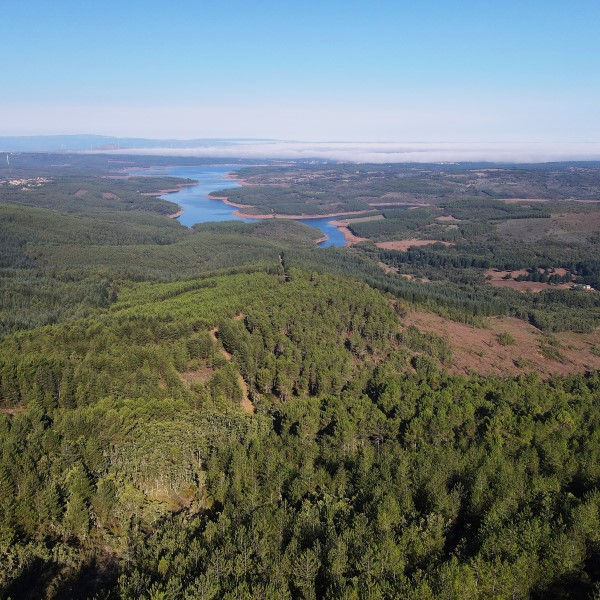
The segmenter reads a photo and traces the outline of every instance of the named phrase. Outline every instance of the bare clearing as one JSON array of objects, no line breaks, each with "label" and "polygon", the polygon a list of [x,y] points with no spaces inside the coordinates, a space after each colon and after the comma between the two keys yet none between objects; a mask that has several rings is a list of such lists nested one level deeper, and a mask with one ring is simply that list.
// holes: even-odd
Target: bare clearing
[{"label": "bare clearing", "polygon": [[454,243],[436,240],[429,240],[407,239],[409,240],[404,240],[384,242],[377,243],[376,246],[381,249],[405,251],[412,247],[436,244],[441,244],[447,247],[450,247],[456,245]]},{"label": "bare clearing", "polygon": [[539,203],[548,202],[548,200],[547,199],[539,198],[511,198],[507,199],[503,199],[503,201],[507,204],[515,204],[527,202],[528,203]]},{"label": "bare clearing", "polygon": [[[483,273],[487,277],[492,277],[487,281],[494,287],[508,288],[525,292],[527,291],[536,292],[552,288],[557,289],[569,289],[572,284],[566,283],[557,285],[542,282],[524,281],[515,281],[515,278],[521,275],[525,276],[529,273],[524,269],[512,271],[506,271],[491,269]],[[554,271],[560,275],[564,275],[567,270],[558,268]],[[503,279],[508,274],[512,275],[512,279]]]},{"label": "bare clearing", "polygon": [[26,408],[23,406],[15,406],[13,407],[0,407],[0,414],[6,414],[11,416],[15,416],[17,414],[22,414],[26,412]]},{"label": "bare clearing", "polygon": [[382,262],[378,262],[378,265],[388,274],[397,274],[397,269],[389,266],[386,263]]},{"label": "bare clearing", "polygon": [[385,219],[384,215],[378,214],[380,215],[373,215],[369,216],[350,219],[343,219],[339,222],[343,222],[347,225],[362,222],[366,222]]},{"label": "bare clearing", "polygon": [[551,218],[517,219],[508,220],[498,224],[497,231],[499,235],[513,237],[516,243],[522,243],[523,239],[531,243],[545,238],[567,243],[580,244],[586,241],[587,236],[595,234],[600,228],[600,212],[592,209],[584,212],[572,212],[552,214]]},{"label": "bare clearing", "polygon": [[[554,334],[553,337],[558,343],[557,349],[563,360],[555,360],[547,358],[541,353],[540,348],[548,338],[533,326],[515,318],[505,317],[488,319],[489,329],[482,329],[448,320],[431,313],[415,311],[408,314],[405,320],[405,325],[413,325],[423,331],[433,332],[446,338],[452,350],[452,359],[448,370],[455,374],[477,374],[511,376],[523,373],[536,372],[545,378],[572,373],[580,373],[600,368],[600,358],[591,352],[598,339],[598,330],[589,334],[580,334],[569,332]],[[502,346],[497,339],[501,333],[508,333],[515,341],[513,345]]]},{"label": "bare clearing", "polygon": [[193,370],[187,371],[180,373],[180,377],[185,386],[189,389],[196,383],[207,383],[212,377],[214,373],[214,369],[207,366],[202,366],[197,369]]},{"label": "bare clearing", "polygon": [[[244,411],[251,414],[255,412],[255,408],[250,399],[249,394],[249,390],[247,385],[241,374],[238,374],[237,378],[238,380],[238,384],[242,393],[241,407]],[[226,360],[231,360],[232,356],[218,341],[218,327],[214,327],[209,333],[212,341],[219,346],[219,350]],[[246,316],[242,313],[233,318],[236,320],[242,320]]]}]

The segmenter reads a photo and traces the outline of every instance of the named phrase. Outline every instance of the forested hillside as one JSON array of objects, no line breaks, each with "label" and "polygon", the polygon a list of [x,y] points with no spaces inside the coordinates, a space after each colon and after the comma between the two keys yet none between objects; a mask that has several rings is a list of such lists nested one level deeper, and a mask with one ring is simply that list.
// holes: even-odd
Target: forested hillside
[{"label": "forested hillside", "polygon": [[[572,223],[570,214],[593,223],[596,208],[563,209],[560,220],[554,205],[536,208],[451,198],[435,207],[389,213],[375,223],[396,220],[407,236],[455,225],[464,233],[450,243],[395,250],[377,246],[376,238],[349,249],[318,249],[318,231],[292,221],[202,224],[189,229],[166,217],[178,208],[165,200],[141,195],[186,182],[106,179],[106,159],[93,158],[75,180],[66,174],[27,189],[0,193],[0,599],[229,599],[332,598],[380,599],[597,598],[600,594],[600,303],[597,292],[549,287],[537,294],[491,285],[482,272],[501,266],[536,268],[523,278],[564,277],[595,276],[592,224],[577,238],[553,244],[531,222]],[[469,374],[457,374],[455,354],[467,352],[452,337],[452,324],[485,339],[486,362],[514,353],[511,373],[485,376],[483,351],[470,356]],[[538,362],[526,361],[520,324],[537,343]],[[531,237],[520,249],[508,240],[522,231],[514,222],[524,221]],[[362,185],[371,168],[362,165],[346,175]],[[427,185],[443,188],[439,173]],[[540,185],[541,175],[533,173],[530,185]],[[281,173],[277,167],[251,173]]]}]

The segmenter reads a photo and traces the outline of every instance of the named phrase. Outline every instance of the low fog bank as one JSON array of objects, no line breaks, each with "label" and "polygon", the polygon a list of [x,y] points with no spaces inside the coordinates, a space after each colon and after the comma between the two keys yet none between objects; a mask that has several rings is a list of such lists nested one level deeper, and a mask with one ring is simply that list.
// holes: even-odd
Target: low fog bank
[{"label": "low fog bank", "polygon": [[226,146],[210,143],[204,145],[184,148],[180,147],[124,148],[117,150],[106,150],[106,153],[193,157],[268,159],[320,159],[338,161],[370,163],[403,163],[407,162],[424,163],[449,162],[493,162],[522,163],[600,160],[600,142],[580,143],[408,143],[296,142],[235,142]]}]

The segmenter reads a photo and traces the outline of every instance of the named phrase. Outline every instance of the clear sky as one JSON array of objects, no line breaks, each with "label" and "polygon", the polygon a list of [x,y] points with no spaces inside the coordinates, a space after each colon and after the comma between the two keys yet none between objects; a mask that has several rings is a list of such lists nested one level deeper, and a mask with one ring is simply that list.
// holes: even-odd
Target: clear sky
[{"label": "clear sky", "polygon": [[0,15],[0,135],[83,133],[152,137],[259,137],[305,140],[480,142],[485,141],[600,141],[600,0],[520,0],[272,1],[229,1],[4,0]]}]

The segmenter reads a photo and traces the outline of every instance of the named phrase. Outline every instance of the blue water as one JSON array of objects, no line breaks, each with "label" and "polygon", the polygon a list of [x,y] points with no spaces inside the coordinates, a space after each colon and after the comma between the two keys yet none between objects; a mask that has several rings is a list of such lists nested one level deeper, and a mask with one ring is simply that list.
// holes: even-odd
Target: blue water
[{"label": "blue water", "polygon": [[[241,187],[235,180],[226,178],[227,175],[241,166],[222,166],[175,167],[139,170],[135,169],[130,171],[130,175],[159,175],[180,177],[194,179],[198,181],[197,185],[186,187],[177,192],[166,194],[161,197],[176,203],[185,211],[178,219],[182,224],[190,227],[198,223],[215,221],[238,220],[246,222],[254,222],[258,219],[240,218],[233,214],[237,209],[218,200],[208,198],[208,193],[224,189]],[[328,236],[328,240],[319,244],[320,247],[337,246],[345,246],[344,235],[334,226],[329,224],[332,218],[319,218],[317,219],[303,219],[299,222],[318,229]]]},{"label": "blue water", "polygon": [[328,218],[310,219],[302,219],[301,222],[309,226],[314,227],[322,231],[324,235],[327,235],[329,239],[319,244],[320,247],[326,247],[335,246],[342,247],[345,245],[345,241],[343,233],[339,231],[337,227],[329,224],[332,220],[344,218],[342,217],[333,218],[329,217]]}]

